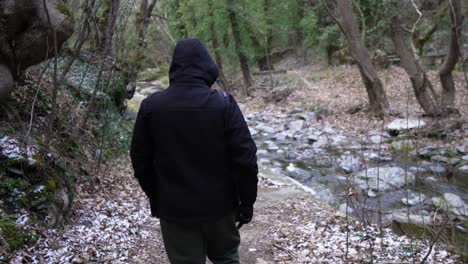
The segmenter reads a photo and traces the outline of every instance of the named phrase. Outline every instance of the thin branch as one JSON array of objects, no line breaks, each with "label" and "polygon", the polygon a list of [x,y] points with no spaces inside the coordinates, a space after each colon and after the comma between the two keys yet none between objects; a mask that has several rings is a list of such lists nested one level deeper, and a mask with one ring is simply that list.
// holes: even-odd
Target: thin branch
[{"label": "thin branch", "polygon": [[411,33],[414,33],[416,29],[417,26],[422,18],[423,14],[422,13],[419,9],[417,5],[414,1],[415,0],[411,0],[411,2],[413,6],[418,14],[418,18],[414,24],[411,30]]},{"label": "thin branch", "polygon": [[446,227],[447,224],[449,220],[449,217],[447,216],[443,224],[439,230],[438,231],[435,237],[430,246],[428,251],[424,257],[421,261],[421,264],[425,263],[430,255],[436,242],[437,242],[442,232]]}]

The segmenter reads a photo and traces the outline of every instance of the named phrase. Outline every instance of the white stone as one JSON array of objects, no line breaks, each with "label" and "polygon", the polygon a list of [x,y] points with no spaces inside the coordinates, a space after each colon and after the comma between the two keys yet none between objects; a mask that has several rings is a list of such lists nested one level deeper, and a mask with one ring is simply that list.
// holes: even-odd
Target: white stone
[{"label": "white stone", "polygon": [[425,126],[426,124],[425,122],[421,120],[411,119],[397,119],[388,124],[385,128],[388,130],[401,131],[408,130],[416,128],[421,128]]},{"label": "white stone", "polygon": [[382,135],[372,135],[370,138],[371,141],[375,144],[379,144],[383,142],[384,138]]},{"label": "white stone", "polygon": [[464,172],[468,172],[468,165],[464,165],[464,166],[458,168],[459,171]]},{"label": "white stone", "polygon": [[268,133],[269,134],[273,134],[275,133],[275,129],[271,127],[267,126],[263,124],[259,124],[256,128],[262,132]]},{"label": "white stone", "polygon": [[319,148],[324,146],[330,143],[330,139],[325,135],[321,135],[318,139],[314,144],[313,146]]},{"label": "white stone", "polygon": [[406,205],[413,206],[420,203],[422,204],[426,200],[426,196],[424,194],[414,193],[409,195],[408,194],[408,198],[405,197],[401,199],[402,203]]},{"label": "white stone", "polygon": [[432,224],[432,217],[429,215],[426,216],[422,215],[418,215],[410,213],[409,213],[405,210],[400,210],[392,212],[392,214],[386,217],[388,220],[395,221],[401,223],[406,223],[421,224],[428,225]]},{"label": "white stone", "polygon": [[305,124],[304,120],[298,120],[291,122],[289,125],[289,130],[294,133],[300,132],[303,128],[304,126],[304,122]]},{"label": "white stone", "polygon": [[466,206],[465,205],[464,201],[458,196],[454,194],[450,193],[445,193],[443,196],[446,201],[447,201],[448,205],[454,208],[458,208]]},{"label": "white stone", "polygon": [[378,194],[372,190],[368,190],[367,195],[372,198],[377,197]]}]

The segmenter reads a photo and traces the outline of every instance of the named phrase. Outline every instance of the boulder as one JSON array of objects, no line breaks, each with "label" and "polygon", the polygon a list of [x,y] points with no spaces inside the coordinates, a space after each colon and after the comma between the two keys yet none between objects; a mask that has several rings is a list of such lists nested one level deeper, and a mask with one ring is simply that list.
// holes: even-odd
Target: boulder
[{"label": "boulder", "polygon": [[437,164],[438,165],[429,166],[429,170],[434,174],[441,174],[446,172],[446,168],[444,166]]},{"label": "boulder", "polygon": [[301,131],[303,129],[305,121],[303,120],[297,120],[295,121],[291,121],[293,122],[289,123],[289,129],[292,133],[296,133]]},{"label": "boulder", "polygon": [[397,135],[401,132],[402,132],[418,128],[421,128],[427,125],[424,121],[415,119],[396,119],[384,127],[386,128],[385,129],[389,131],[392,135]]},{"label": "boulder", "polygon": [[413,206],[418,204],[421,203],[421,204],[425,202],[426,198],[427,197],[423,194],[419,193],[412,193],[407,197],[409,198],[405,197],[401,199],[402,203],[405,205]]},{"label": "boulder", "polygon": [[460,167],[457,169],[461,172],[468,173],[468,165],[465,165]]},{"label": "boulder", "polygon": [[275,129],[271,127],[264,124],[260,124],[256,127],[259,131],[269,134],[273,134],[277,131]]},{"label": "boulder", "polygon": [[430,225],[434,222],[432,222],[432,217],[429,215],[424,215],[416,214],[409,212],[408,214],[407,210],[403,209],[404,210],[399,210],[395,211],[390,214],[385,216],[386,220],[393,221],[400,223],[409,223],[421,225]]},{"label": "boulder", "polygon": [[433,197],[432,200],[432,205],[437,208],[447,211],[459,216],[468,216],[468,206],[459,196],[452,193],[446,193],[441,197]]},{"label": "boulder", "polygon": [[[24,0],[4,0],[0,2],[0,74],[0,101],[6,98],[14,88],[13,82],[20,74],[24,70],[54,56],[54,45],[50,45],[49,41],[54,35],[58,49],[73,33],[73,26],[72,19],[67,13],[62,10],[67,4],[61,5],[62,8],[58,8],[61,1],[55,0],[36,1]],[[50,30],[52,28],[56,29],[54,31]]]},{"label": "boulder", "polygon": [[409,172],[405,172],[402,168],[396,167],[382,167],[380,168],[370,168],[366,170],[359,172],[356,176],[355,182],[360,189],[365,190],[373,190],[383,192],[398,189],[403,187],[407,184],[411,184],[416,180],[413,174]]}]

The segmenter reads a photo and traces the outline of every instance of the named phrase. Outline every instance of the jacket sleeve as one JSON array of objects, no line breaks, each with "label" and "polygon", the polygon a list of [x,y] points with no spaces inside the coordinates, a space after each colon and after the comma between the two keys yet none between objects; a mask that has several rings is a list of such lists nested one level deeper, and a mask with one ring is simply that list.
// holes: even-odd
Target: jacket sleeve
[{"label": "jacket sleeve", "polygon": [[156,189],[155,171],[153,167],[153,163],[154,147],[150,133],[149,122],[149,116],[145,109],[146,99],[141,104],[134,127],[130,151],[130,155],[135,176],[138,180],[143,190],[149,198],[156,196]]},{"label": "jacket sleeve", "polygon": [[240,108],[234,98],[231,95],[229,98],[230,102],[228,107],[226,132],[231,160],[231,164],[236,181],[237,180],[240,203],[248,206],[254,204],[257,196],[258,170],[256,152],[257,152],[257,148],[253,140]]}]

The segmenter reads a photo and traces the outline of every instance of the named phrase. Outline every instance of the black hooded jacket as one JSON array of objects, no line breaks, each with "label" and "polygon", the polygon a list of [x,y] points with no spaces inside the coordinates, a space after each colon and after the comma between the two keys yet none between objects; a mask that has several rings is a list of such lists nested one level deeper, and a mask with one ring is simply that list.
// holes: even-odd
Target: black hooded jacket
[{"label": "black hooded jacket", "polygon": [[175,49],[171,66],[169,71],[170,85],[166,90],[152,94],[142,102],[135,124],[131,148],[131,158],[136,177],[150,200],[152,215],[163,219],[184,222],[199,222],[215,220],[234,210],[240,204],[253,205],[256,199],[257,191],[258,172],[255,146],[243,116],[234,98],[230,94],[225,103],[216,91],[210,88],[218,77],[218,68],[206,49],[197,39],[187,39],[179,41]]}]

